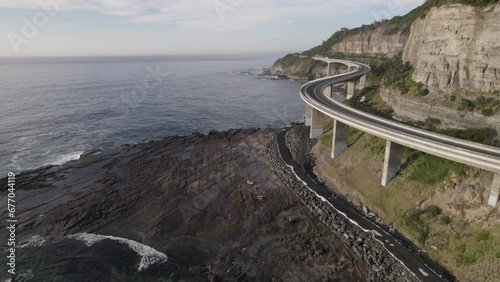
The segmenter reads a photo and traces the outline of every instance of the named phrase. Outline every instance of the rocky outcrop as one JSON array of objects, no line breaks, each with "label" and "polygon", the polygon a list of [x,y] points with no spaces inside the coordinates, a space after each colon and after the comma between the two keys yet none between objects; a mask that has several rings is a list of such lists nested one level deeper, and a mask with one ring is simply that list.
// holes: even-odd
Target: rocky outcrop
[{"label": "rocky outcrop", "polygon": [[424,121],[429,118],[440,120],[442,128],[457,128],[461,129],[474,128],[484,128],[486,127],[494,129],[498,132],[500,132],[500,116],[497,115],[488,117],[476,112],[472,112],[464,110],[460,111],[449,107],[441,106],[437,105],[430,100],[426,100],[420,101],[413,98],[402,96],[398,90],[387,87],[380,87],[380,95],[382,99],[387,105],[391,106],[394,111],[394,117],[401,120],[410,121]]},{"label": "rocky outcrop", "polygon": [[[295,54],[290,54],[277,61],[269,70],[269,74],[295,80],[304,81],[317,78],[327,76],[327,64],[323,62],[315,60],[306,56]],[[331,74],[336,74],[344,72],[348,69],[342,65],[331,65]]]},{"label": "rocky outcrop", "polygon": [[326,64],[315,60],[306,56],[302,56],[297,54],[290,54],[277,61],[269,70],[269,74],[295,80],[306,81],[313,78],[322,77],[326,75]]},{"label": "rocky outcrop", "polygon": [[350,54],[369,55],[383,55],[389,57],[393,57],[403,52],[408,35],[403,33],[387,34],[387,30],[385,28],[381,27],[371,31],[361,32],[361,33],[347,37],[340,42],[331,47],[332,52],[338,52]]},{"label": "rocky outcrop", "polygon": [[424,18],[419,18],[413,23],[408,41],[404,50],[403,59],[412,64],[415,68],[413,79],[423,83],[432,89],[447,91],[462,89],[473,91],[492,91],[500,89],[500,29],[500,4],[496,3],[482,8],[458,4],[432,8]]}]

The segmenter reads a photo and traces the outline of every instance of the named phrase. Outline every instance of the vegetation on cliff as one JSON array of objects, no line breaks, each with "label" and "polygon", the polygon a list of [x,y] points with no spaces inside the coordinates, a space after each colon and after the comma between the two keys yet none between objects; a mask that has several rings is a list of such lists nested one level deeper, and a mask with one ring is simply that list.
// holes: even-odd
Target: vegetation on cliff
[{"label": "vegetation on cliff", "polygon": [[319,55],[332,55],[331,50],[333,46],[341,42],[351,36],[373,31],[377,29],[382,29],[385,35],[398,34],[409,34],[412,23],[419,17],[426,13],[431,7],[435,5],[435,0],[426,2],[422,5],[411,11],[407,14],[403,16],[397,16],[389,20],[376,21],[367,25],[363,25],[360,27],[351,29],[343,28],[335,33],[320,45],[313,48],[302,53],[304,55],[310,56]]},{"label": "vegetation on cliff", "polygon": [[449,4],[462,4],[476,6],[483,6],[488,5],[494,3],[498,3],[498,0],[437,0],[436,3],[437,7],[438,6]]},{"label": "vegetation on cliff", "polygon": [[[349,129],[349,149],[337,159],[330,159],[331,141],[331,132],[320,137],[320,141],[313,150],[316,160],[315,170],[323,181],[353,202],[366,207],[381,217],[386,224],[390,224],[425,251],[421,254],[429,257],[452,272],[459,281],[494,281],[500,268],[500,226],[499,222],[500,216],[498,209],[482,205],[485,196],[484,192],[491,181],[493,174],[408,149],[404,149],[403,158],[403,169],[395,179],[386,187],[380,187],[381,167],[384,157],[385,140],[366,134],[355,129]],[[488,139],[487,130],[471,130],[458,133],[468,136],[483,135]]]},{"label": "vegetation on cliff", "polygon": [[[273,67],[275,73],[279,75],[284,75],[288,76],[292,78],[303,79],[315,79],[316,76],[315,71],[318,67],[322,65],[322,62],[315,60],[310,57],[306,56],[301,56],[297,54],[289,54],[284,57],[276,61]],[[287,70],[286,74],[281,72],[279,69]]]}]

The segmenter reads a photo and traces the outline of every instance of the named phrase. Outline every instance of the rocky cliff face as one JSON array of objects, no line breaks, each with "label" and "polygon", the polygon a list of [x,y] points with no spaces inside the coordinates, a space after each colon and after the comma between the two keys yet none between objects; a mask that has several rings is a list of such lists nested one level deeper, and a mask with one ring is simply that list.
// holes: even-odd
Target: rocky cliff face
[{"label": "rocky cliff face", "polygon": [[494,129],[498,132],[500,132],[500,123],[499,116],[495,116],[487,117],[477,112],[463,111],[459,111],[455,109],[436,104],[430,99],[425,99],[425,101],[420,101],[404,96],[396,89],[385,87],[381,87],[380,91],[380,95],[382,99],[387,105],[391,106],[394,111],[394,117],[406,121],[425,121],[428,119],[436,119],[440,121],[442,127],[449,128],[457,128],[461,129],[472,128],[482,128],[486,127]]},{"label": "rocky cliff face", "polygon": [[387,34],[387,30],[382,27],[371,31],[362,32],[358,34],[348,37],[331,47],[331,51],[353,54],[357,54],[384,55],[390,57],[394,57],[403,51],[408,38],[408,34],[401,33]]},{"label": "rocky cliff face", "polygon": [[500,18],[500,4],[495,4],[482,8],[456,4],[437,8],[432,8],[424,18],[419,18],[413,23],[408,41],[404,50],[403,60],[411,63],[415,68],[413,79],[422,82],[431,88],[450,92],[457,89],[464,89],[472,91],[491,91],[500,89],[500,27],[498,19]]},{"label": "rocky cliff face", "polygon": [[[285,77],[290,79],[301,80],[307,80],[315,78],[323,77],[327,75],[327,64],[323,62],[312,59],[306,56],[299,55],[295,54],[290,54],[279,60],[269,69],[269,74],[279,76]],[[331,73],[336,74],[347,71],[345,67],[341,65],[331,65]]]},{"label": "rocky cliff face", "polygon": [[291,64],[282,61],[278,61],[272,66],[270,70],[270,74],[273,75],[281,76],[296,80],[307,80],[310,78],[318,77],[322,77],[326,75],[326,65],[321,63],[311,62],[310,59],[302,58],[299,56],[294,56],[294,62]]}]

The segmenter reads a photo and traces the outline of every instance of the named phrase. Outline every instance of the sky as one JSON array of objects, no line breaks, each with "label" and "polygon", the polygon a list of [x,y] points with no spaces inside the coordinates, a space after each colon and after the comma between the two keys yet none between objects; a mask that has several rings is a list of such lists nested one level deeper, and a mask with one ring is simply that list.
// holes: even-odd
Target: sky
[{"label": "sky", "polygon": [[425,0],[0,0],[0,57],[29,56],[94,56],[224,54],[240,54],[280,52],[296,52],[306,50],[318,45],[342,27],[352,28],[379,20],[401,15],[422,4]]}]

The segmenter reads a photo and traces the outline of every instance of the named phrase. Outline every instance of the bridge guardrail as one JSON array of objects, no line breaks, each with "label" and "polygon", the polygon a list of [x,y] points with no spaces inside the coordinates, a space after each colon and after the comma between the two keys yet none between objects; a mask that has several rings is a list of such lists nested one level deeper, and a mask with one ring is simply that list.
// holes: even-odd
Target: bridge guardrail
[{"label": "bridge guardrail", "polygon": [[[394,138],[405,137],[404,139],[411,138],[405,142],[411,143],[418,140],[421,146],[425,146],[429,144],[433,144],[436,150],[443,149],[449,152],[448,155],[456,157],[456,150],[461,151],[463,157],[468,156],[472,158],[477,158],[484,162],[490,163],[495,168],[495,172],[500,171],[500,158],[480,152],[476,152],[472,150],[424,138],[395,130],[369,122],[365,121],[365,125],[360,124],[354,120],[350,122],[356,124],[362,128],[369,124],[372,128],[370,131],[377,129],[386,131],[391,133],[388,139],[393,140]],[[329,98],[337,105],[346,110],[379,122],[383,125],[389,125],[434,138],[460,144],[466,146],[471,146],[500,155],[500,149],[495,147],[477,143],[423,130],[375,116],[350,107]],[[342,116],[342,114],[335,110],[320,104],[315,101],[308,96],[308,90],[311,85],[318,82],[323,81],[333,80],[331,84],[324,85],[320,90],[323,96],[323,89],[328,86],[346,81],[353,78],[357,78],[362,76],[369,72],[370,67],[364,64],[348,61],[350,64],[357,65],[358,69],[350,72],[323,78],[308,82],[301,87],[301,95],[304,101],[312,106],[317,103],[316,107],[323,107],[323,113],[333,118],[338,118],[332,115],[327,111],[334,111],[337,115]],[[344,77],[349,77],[345,80],[338,80]],[[336,60],[337,63],[342,63],[341,60]],[[366,71],[362,71],[364,66]]]}]

